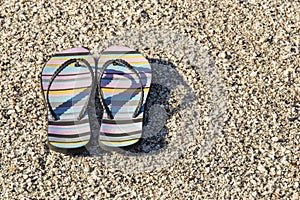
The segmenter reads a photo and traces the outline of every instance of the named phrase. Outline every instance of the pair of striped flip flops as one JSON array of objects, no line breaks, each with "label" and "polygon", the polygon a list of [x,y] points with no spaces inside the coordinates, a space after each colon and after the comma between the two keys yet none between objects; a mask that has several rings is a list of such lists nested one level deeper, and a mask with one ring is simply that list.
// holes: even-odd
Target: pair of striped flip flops
[{"label": "pair of striped flip flops", "polygon": [[91,97],[98,89],[98,93],[103,109],[103,117],[101,121],[99,137],[98,141],[102,145],[113,147],[123,147],[131,145],[139,141],[142,136],[144,109],[150,86],[152,73],[150,64],[144,56],[138,52],[127,47],[117,46],[112,46],[103,51],[99,59],[93,56],[88,49],[82,48],[73,48],[56,54],[48,61],[43,69],[41,79],[44,96],[48,111],[48,141],[51,149],[62,150],[80,149],[85,147],[91,139],[91,132],[90,121],[97,119],[92,119],[89,115],[88,108],[91,103]]}]

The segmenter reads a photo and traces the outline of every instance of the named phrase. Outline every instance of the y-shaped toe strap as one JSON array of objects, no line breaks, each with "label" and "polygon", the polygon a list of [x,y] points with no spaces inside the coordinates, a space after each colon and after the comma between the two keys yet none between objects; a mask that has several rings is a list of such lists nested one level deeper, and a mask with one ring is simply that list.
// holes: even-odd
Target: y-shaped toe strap
[{"label": "y-shaped toe strap", "polygon": [[[59,120],[59,118],[55,112],[54,111],[50,103],[49,98],[49,93],[51,86],[55,79],[65,68],[74,63],[75,63],[75,67],[79,67],[82,66],[78,63],[81,62],[88,68],[91,73],[92,79],[92,86],[94,83],[94,75],[93,70],[89,63],[84,59],[70,59],[65,62],[57,69],[56,70],[51,78],[48,86],[46,95],[47,103],[48,106],[51,114],[52,116],[55,120]],[[91,94],[90,94],[87,101],[86,101],[84,106],[79,114],[80,115],[76,118],[79,120],[83,118],[85,113],[86,112],[88,103],[89,103]]]},{"label": "y-shaped toe strap", "polygon": [[[101,81],[102,78],[107,67],[111,65],[111,64],[116,65],[120,65],[125,67],[129,69],[133,72],[135,73],[139,80],[141,92],[142,92],[138,105],[135,111],[132,116],[134,119],[138,115],[140,110],[143,103],[144,95],[144,91],[143,84],[141,78],[139,74],[129,63],[124,60],[120,59],[115,59],[113,60],[109,60],[106,62],[104,64],[100,73],[99,80]],[[99,94],[101,102],[108,115],[108,116],[110,119],[114,119],[114,117],[112,113],[108,107],[105,102],[103,91],[102,92],[100,81],[98,84],[99,90]]]}]

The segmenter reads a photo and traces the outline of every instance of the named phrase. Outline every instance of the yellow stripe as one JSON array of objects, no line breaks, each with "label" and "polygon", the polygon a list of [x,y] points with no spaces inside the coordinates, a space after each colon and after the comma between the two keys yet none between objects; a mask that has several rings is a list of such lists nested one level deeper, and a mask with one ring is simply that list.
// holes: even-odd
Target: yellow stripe
[{"label": "yellow stripe", "polygon": [[145,58],[143,56],[139,55],[138,56],[134,55],[129,55],[131,56],[127,55],[118,56],[114,55],[101,55],[101,58],[104,58],[102,57],[107,58]]},{"label": "yellow stripe", "polygon": [[[137,62],[129,61],[127,62],[133,65],[136,64],[134,65],[143,64],[150,64],[146,61],[147,62]],[[100,65],[102,65],[107,61],[103,62],[99,62]]]},{"label": "yellow stripe", "polygon": [[[58,67],[62,65],[63,63],[63,62],[60,64],[46,64],[46,67]],[[67,66],[74,67],[75,63],[73,63]]]},{"label": "yellow stripe", "polygon": [[79,59],[83,58],[87,59],[85,58],[92,58],[90,59],[94,61],[92,56],[90,55],[79,55],[81,56],[77,55],[79,56],[75,56],[61,57],[52,57],[51,60],[57,60],[66,61],[70,59],[74,59],[79,58]]},{"label": "yellow stripe", "polygon": [[57,144],[60,145],[58,144],[62,144],[65,145],[63,144],[69,145],[80,144],[84,144],[88,143],[88,140],[84,141],[76,142],[48,142],[53,145]]},{"label": "yellow stripe", "polygon": [[[126,89],[112,88],[102,88],[102,91],[105,92],[119,92],[117,93],[121,92],[125,92],[132,91],[132,92],[136,91],[140,92],[142,90],[139,88],[130,88]],[[144,92],[149,92],[149,89],[151,88],[144,88]]]},{"label": "yellow stripe", "polygon": [[140,139],[132,139],[134,140],[130,140],[117,142],[109,141],[111,142],[103,141],[99,140],[102,141],[100,142],[106,145],[111,145],[109,144],[116,145],[122,145],[130,143],[134,143],[138,141]]},{"label": "yellow stripe", "polygon": [[[52,91],[50,89],[49,94],[67,94],[78,93],[83,91],[87,89],[88,88],[79,88],[77,89],[62,90]],[[47,93],[47,91],[44,91],[45,96]]]}]

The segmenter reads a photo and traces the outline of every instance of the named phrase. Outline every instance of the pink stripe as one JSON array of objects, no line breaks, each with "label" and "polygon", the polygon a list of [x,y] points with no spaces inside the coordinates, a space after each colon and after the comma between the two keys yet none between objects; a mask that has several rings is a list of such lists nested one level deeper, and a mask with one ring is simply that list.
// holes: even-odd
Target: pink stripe
[{"label": "pink stripe", "polygon": [[140,128],[142,126],[142,122],[137,122],[135,123],[133,122],[129,124],[116,124],[102,123],[101,126],[106,127],[115,128],[124,129],[128,129],[134,127],[136,130],[136,128]]},{"label": "pink stripe", "polygon": [[[125,126],[123,126],[119,124],[103,124],[102,122],[101,127],[101,132],[112,133],[118,133],[131,132],[138,131],[142,129],[142,123],[139,123],[129,124],[129,127],[127,123]],[[128,127],[125,127],[126,126]]]},{"label": "pink stripe", "polygon": [[122,88],[123,87],[130,88],[131,84],[131,82],[126,81],[126,82],[122,84],[122,82],[118,82],[114,81],[115,82],[111,82],[107,85],[104,86],[106,87],[110,87],[119,88],[117,87]]},{"label": "pink stripe", "polygon": [[[113,76],[114,78],[112,79],[117,81],[117,79],[126,80],[130,80],[129,78],[122,74],[114,73]],[[150,79],[152,76],[152,72],[145,72],[145,76],[146,75],[145,78]],[[126,74],[136,74],[132,72],[133,73],[127,73],[126,71]],[[104,76],[102,77],[105,77],[105,74],[110,74],[108,73],[104,73]],[[143,79],[144,77],[144,76],[142,77]],[[110,79],[109,77],[108,79]]]},{"label": "pink stripe", "polygon": [[104,52],[107,51],[135,51],[135,50],[128,47],[120,46],[110,46],[109,48],[104,51]]},{"label": "pink stripe", "polygon": [[[78,108],[83,108],[83,105],[78,105],[76,104],[76,105],[74,105],[70,109],[78,109]],[[56,109],[58,106],[55,107]],[[54,106],[53,106],[54,107]]]},{"label": "pink stripe", "polygon": [[[129,82],[124,82],[126,83],[121,82],[117,82],[113,81],[115,82],[110,82],[107,86],[106,84],[104,88],[107,87],[122,88],[131,88],[131,84],[133,83]],[[146,85],[146,86],[144,84],[144,88],[145,87],[149,87],[150,86],[150,82],[148,81]]]},{"label": "pink stripe", "polygon": [[[105,91],[104,94],[106,97],[107,95],[110,96],[116,94],[123,93],[125,92],[121,92],[115,91],[117,92],[111,92]],[[134,91],[130,91],[130,92],[127,93],[130,94],[134,93]],[[148,92],[144,92],[144,95],[148,94]],[[138,94],[142,93],[140,92],[142,91],[138,92]]]},{"label": "pink stripe", "polygon": [[[65,115],[66,114],[62,115],[61,114],[60,119],[65,120],[72,120],[76,118],[79,114],[77,115],[74,114],[74,115],[71,114]],[[51,117],[50,117],[51,119],[53,118]]]},{"label": "pink stripe", "polygon": [[73,48],[69,49],[56,53],[57,54],[72,53],[85,52],[89,52],[87,49],[79,47],[80,48]]},{"label": "pink stripe", "polygon": [[124,133],[128,132],[132,132],[140,130],[142,130],[141,126],[140,128],[132,129],[122,129],[116,128],[112,129],[101,127],[100,133],[101,132],[116,134]]},{"label": "pink stripe", "polygon": [[[58,66],[62,64],[68,60],[70,59],[68,58],[64,59],[66,60],[49,60],[46,65],[49,64],[57,64]],[[94,60],[91,58],[85,58],[85,60],[86,60],[91,64]]]},{"label": "pink stripe", "polygon": [[66,61],[67,60],[49,60],[46,64],[46,65],[51,64],[55,64],[60,65]]},{"label": "pink stripe", "polygon": [[54,134],[67,135],[71,135],[78,134],[90,131],[90,128],[88,127],[84,128],[86,129],[81,129],[80,131],[76,129],[66,130],[51,130],[49,126],[49,133]]}]

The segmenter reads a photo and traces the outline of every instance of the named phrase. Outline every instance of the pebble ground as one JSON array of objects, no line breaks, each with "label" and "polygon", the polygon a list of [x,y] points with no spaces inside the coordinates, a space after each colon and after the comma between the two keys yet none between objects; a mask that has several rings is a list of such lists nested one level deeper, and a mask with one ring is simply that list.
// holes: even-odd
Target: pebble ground
[{"label": "pebble ground", "polygon": [[[213,1],[156,1],[152,0],[138,1],[63,1],[59,0],[45,1],[8,0],[0,2],[0,157],[0,199],[174,199],[300,199],[300,147],[299,120],[300,100],[299,96],[300,76],[300,5],[299,1],[257,1],[253,0]],[[135,174],[129,174],[101,165],[95,157],[85,156],[70,156],[50,151],[47,146],[47,126],[46,111],[41,93],[39,77],[44,64],[54,52],[77,46],[85,46],[92,49],[108,38],[128,29],[133,30],[148,27],[160,27],[185,33],[200,45],[208,49],[223,80],[226,96],[227,111],[223,131],[223,137],[218,138],[212,150],[205,156],[200,156],[194,151],[187,151],[171,166],[151,171]],[[175,70],[181,71],[180,67]]]}]

